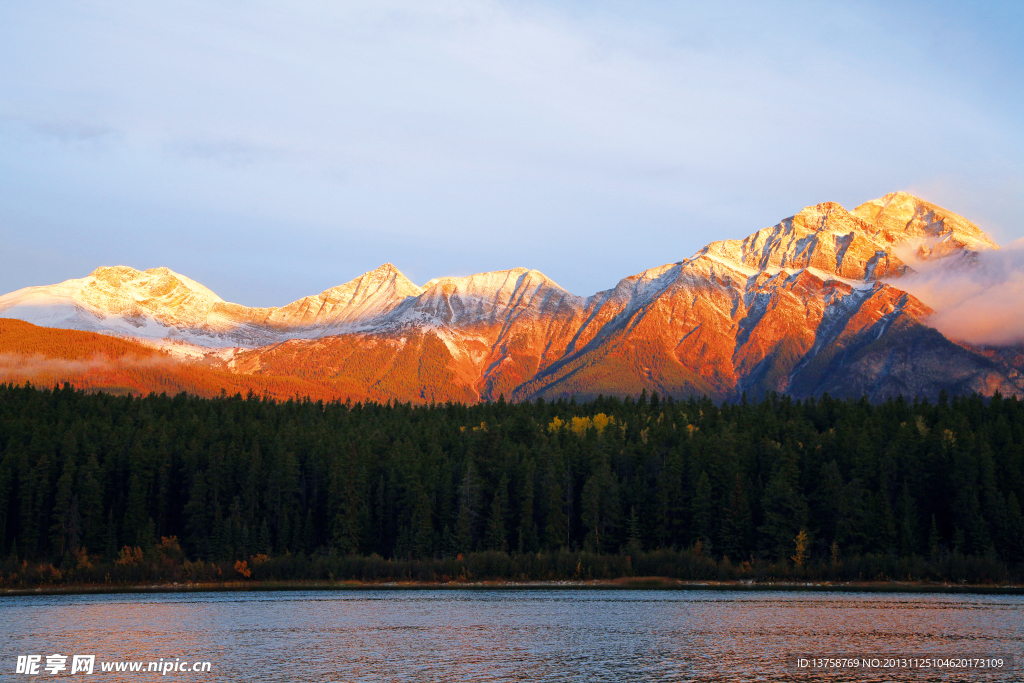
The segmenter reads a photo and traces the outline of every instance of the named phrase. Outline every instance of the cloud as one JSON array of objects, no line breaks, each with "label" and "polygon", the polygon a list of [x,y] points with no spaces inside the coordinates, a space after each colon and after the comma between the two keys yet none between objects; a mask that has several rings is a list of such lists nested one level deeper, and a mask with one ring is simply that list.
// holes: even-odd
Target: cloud
[{"label": "cloud", "polygon": [[68,360],[49,357],[39,354],[0,353],[0,378],[30,380],[35,377],[44,376],[49,379],[56,375],[62,379],[67,376],[82,375],[123,370],[165,368],[180,365],[176,360],[160,355],[142,358],[135,356],[124,356],[114,359],[98,354],[86,360]]},{"label": "cloud", "polygon": [[916,296],[933,309],[936,313],[927,321],[946,336],[957,340],[979,345],[1008,345],[1024,343],[1024,237],[1001,250],[980,252],[975,259],[946,258],[936,262],[911,262],[917,273],[903,278],[893,284]]},{"label": "cloud", "polygon": [[178,142],[168,145],[167,149],[186,158],[218,161],[229,166],[239,166],[263,162],[268,163],[287,158],[291,154],[289,150],[252,142],[247,140],[237,138],[233,139],[205,140],[193,140],[186,142]]},{"label": "cloud", "polygon": [[68,121],[41,121],[33,124],[35,128],[40,134],[51,137],[62,142],[71,143],[94,142],[117,136],[118,132],[109,127],[87,123]]}]

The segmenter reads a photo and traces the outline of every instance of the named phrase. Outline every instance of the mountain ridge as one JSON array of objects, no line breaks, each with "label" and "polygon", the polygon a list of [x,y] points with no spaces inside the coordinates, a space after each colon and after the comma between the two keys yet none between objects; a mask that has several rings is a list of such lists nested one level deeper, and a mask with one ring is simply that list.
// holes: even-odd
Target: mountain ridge
[{"label": "mountain ridge", "polygon": [[[433,279],[419,287],[390,262],[335,287],[277,308],[251,308],[223,301],[209,289],[166,268],[138,271],[125,267],[101,268],[79,280],[20,290],[0,297],[0,314],[37,323],[132,336],[158,343],[185,343],[215,349],[234,373],[275,372],[380,388],[380,396],[416,400],[448,396],[463,400],[657,391],[671,394],[702,393],[726,399],[747,391],[837,392],[845,375],[877,397],[899,393],[934,395],[943,388],[1021,394],[1024,384],[1007,364],[942,336],[926,325],[931,309],[897,286],[916,261],[967,258],[998,246],[969,220],[909,194],[897,192],[862,204],[850,212],[835,202],[818,203],[743,239],[714,241],[689,258],[623,278],[612,288],[584,297],[572,294],[539,271],[523,268]],[[915,357],[887,345],[898,336],[920,352]],[[957,359],[957,368],[939,369],[942,357]]]}]

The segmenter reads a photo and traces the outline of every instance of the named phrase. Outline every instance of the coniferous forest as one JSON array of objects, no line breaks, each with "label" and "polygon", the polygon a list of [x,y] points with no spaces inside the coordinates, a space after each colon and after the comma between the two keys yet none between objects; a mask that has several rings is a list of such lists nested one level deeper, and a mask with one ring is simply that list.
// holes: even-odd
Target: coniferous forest
[{"label": "coniferous forest", "polygon": [[663,576],[690,579],[938,580],[1000,583],[1024,581],[1024,402],[998,397],[942,397],[935,403],[897,399],[880,404],[819,398],[800,401],[773,394],[732,404],[650,397],[574,401],[429,405],[276,401],[255,397],[123,396],[0,384],[0,586],[153,581],[563,579]]}]

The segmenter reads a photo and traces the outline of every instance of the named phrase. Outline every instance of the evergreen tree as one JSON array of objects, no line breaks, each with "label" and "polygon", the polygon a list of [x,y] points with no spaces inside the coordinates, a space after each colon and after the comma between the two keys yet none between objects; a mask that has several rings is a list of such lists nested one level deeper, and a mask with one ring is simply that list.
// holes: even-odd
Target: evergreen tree
[{"label": "evergreen tree", "polygon": [[434,533],[433,529],[431,503],[425,491],[421,491],[418,496],[416,506],[412,517],[410,533],[411,537],[411,553],[413,557],[418,558],[430,557],[433,551],[433,539]]},{"label": "evergreen tree", "polygon": [[306,519],[302,531],[302,547],[307,553],[311,553],[317,548],[318,540],[316,525],[311,506],[306,512]]},{"label": "evergreen tree", "polygon": [[766,486],[763,499],[764,523],[758,530],[761,535],[762,547],[770,557],[778,559],[786,558],[792,545],[792,540],[807,524],[807,506],[805,500],[799,494],[799,474],[795,459],[791,454],[781,458]]},{"label": "evergreen tree", "polygon": [[535,466],[532,459],[528,459],[524,464],[524,473],[520,509],[520,521],[517,534],[519,539],[518,548],[520,552],[535,552],[538,548],[538,539],[534,519],[534,482]]},{"label": "evergreen tree", "polygon": [[149,548],[156,542],[151,533],[151,520],[148,514],[147,505],[147,492],[139,474],[132,474],[129,482],[127,503],[122,526],[124,538],[128,545]]},{"label": "evergreen tree", "polygon": [[256,546],[256,552],[267,555],[271,555],[273,552],[271,537],[269,526],[267,523],[266,518],[263,518],[260,525],[257,537]]},{"label": "evergreen tree", "polygon": [[210,558],[216,554],[210,543],[210,534],[214,521],[210,515],[210,502],[207,496],[207,488],[204,474],[200,471],[194,475],[188,500],[184,506],[184,512],[186,523],[188,547],[197,555],[201,557]]},{"label": "evergreen tree", "polygon": [[706,471],[702,471],[696,481],[692,498],[693,520],[693,531],[696,541],[700,542],[705,549],[709,551],[713,548],[712,529],[716,519],[711,482]]},{"label": "evergreen tree", "polygon": [[20,514],[19,525],[23,556],[38,557],[38,543],[44,502],[47,496],[49,462],[44,452],[34,467],[30,467],[27,452],[22,457],[19,469],[19,484]]},{"label": "evergreen tree", "polygon": [[898,505],[899,531],[899,539],[900,553],[904,556],[908,556],[916,552],[918,547],[917,536],[918,516],[916,504],[906,481],[904,481],[901,492]]},{"label": "evergreen tree", "polygon": [[[10,495],[13,476],[8,458],[0,458],[0,555],[4,554],[7,549],[7,543],[8,509],[10,505]],[[12,549],[16,552],[16,548]]]},{"label": "evergreen tree", "polygon": [[554,472],[549,468],[545,483],[546,496],[545,517],[546,521],[545,530],[545,547],[551,550],[569,546],[567,513],[565,509],[563,488]]},{"label": "evergreen tree", "polygon": [[493,498],[490,513],[486,538],[486,547],[491,550],[503,551],[508,549],[506,529],[506,520],[508,509],[508,476],[503,474]]},{"label": "evergreen tree", "polygon": [[931,521],[929,535],[929,555],[932,562],[937,562],[940,554],[940,537],[935,515],[931,515]]},{"label": "evergreen tree", "polygon": [[456,541],[458,552],[466,553],[476,549],[476,542],[482,492],[482,486],[473,461],[469,459],[459,490],[459,514],[456,533]]},{"label": "evergreen tree", "polygon": [[640,517],[635,506],[631,506],[630,513],[627,524],[627,540],[626,551],[632,555],[637,555],[643,552],[643,546],[641,538],[641,524]]},{"label": "evergreen tree", "polygon": [[891,507],[887,493],[883,490],[878,492],[873,496],[874,506],[874,527],[876,531],[874,546],[879,552],[890,554],[895,551],[897,538],[896,520]]},{"label": "evergreen tree", "polygon": [[617,484],[606,455],[600,460],[596,469],[583,487],[581,506],[583,521],[587,531],[585,542],[588,548],[598,553],[616,546],[614,535],[619,517],[618,503],[619,499]]},{"label": "evergreen tree", "polygon": [[1010,492],[1007,507],[1007,517],[1006,534],[1002,544],[1004,557],[1010,562],[1024,562],[1024,518],[1016,493]]},{"label": "evergreen tree", "polygon": [[90,454],[83,469],[80,480],[79,489],[79,505],[82,524],[84,546],[94,552],[102,551],[105,534],[103,507],[103,492],[100,482],[101,473],[96,455]]},{"label": "evergreen tree", "polygon": [[64,558],[66,554],[75,552],[78,548],[80,537],[80,522],[77,498],[74,493],[76,468],[75,463],[75,448],[65,448],[64,464],[61,476],[57,483],[52,519],[50,530],[51,536],[51,545],[58,557]]},{"label": "evergreen tree", "polygon": [[722,512],[722,524],[720,535],[721,551],[726,557],[735,558],[741,558],[744,552],[749,546],[749,538],[751,527],[751,515],[744,488],[739,474],[737,474],[726,505]]}]

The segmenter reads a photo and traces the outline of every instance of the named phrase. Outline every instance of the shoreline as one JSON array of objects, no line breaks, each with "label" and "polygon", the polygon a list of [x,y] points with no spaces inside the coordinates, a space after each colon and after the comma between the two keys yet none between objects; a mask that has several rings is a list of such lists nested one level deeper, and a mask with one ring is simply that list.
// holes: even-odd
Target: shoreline
[{"label": "shoreline", "polygon": [[1024,584],[962,584],[908,581],[813,582],[694,581],[686,581],[657,577],[633,577],[612,580],[518,581],[463,581],[441,582],[408,581],[392,582],[332,581],[248,581],[113,585],[109,584],[85,584],[62,586],[40,586],[32,588],[0,588],[0,597],[16,597],[40,595],[138,594],[157,593],[232,592],[273,592],[322,590],[341,591],[380,590],[403,591],[434,590],[616,590],[781,592],[924,593],[1006,595],[1024,595]]}]

